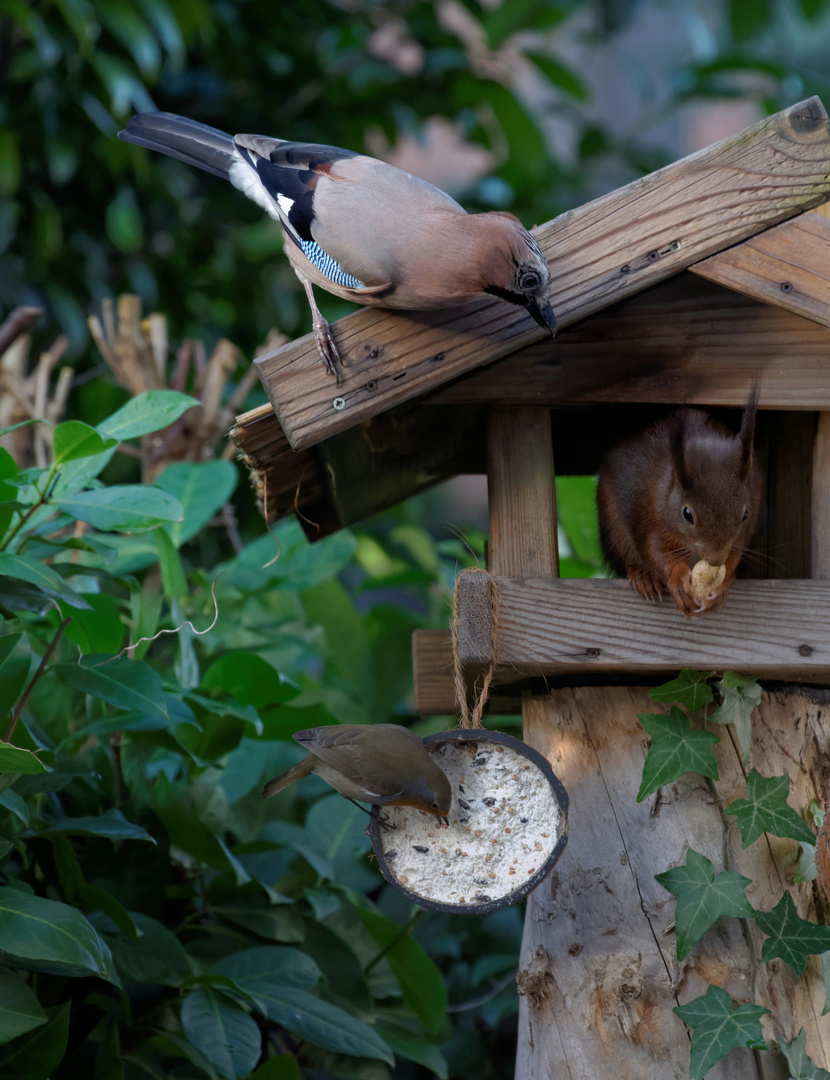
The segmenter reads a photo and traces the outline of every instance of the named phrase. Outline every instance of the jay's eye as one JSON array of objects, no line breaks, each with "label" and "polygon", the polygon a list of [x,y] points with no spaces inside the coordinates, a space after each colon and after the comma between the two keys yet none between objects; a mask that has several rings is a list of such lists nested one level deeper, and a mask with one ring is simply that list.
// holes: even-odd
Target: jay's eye
[{"label": "jay's eye", "polygon": [[693,513],[688,505],[685,505],[682,510],[683,516],[686,522],[692,526],[695,524],[694,517]]},{"label": "jay's eye", "polygon": [[541,282],[541,278],[537,271],[524,271],[520,276],[519,281],[520,288],[524,291],[532,290],[538,287]]},{"label": "jay's eye", "polygon": [[745,508],[742,517],[742,521],[743,521],[747,520],[748,516],[748,510],[749,509]]}]

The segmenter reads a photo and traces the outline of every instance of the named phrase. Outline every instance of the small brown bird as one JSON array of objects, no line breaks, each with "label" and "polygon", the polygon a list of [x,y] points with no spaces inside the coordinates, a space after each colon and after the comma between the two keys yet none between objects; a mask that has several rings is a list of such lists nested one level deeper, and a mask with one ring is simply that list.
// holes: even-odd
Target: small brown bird
[{"label": "small brown bird", "polygon": [[332,332],[314,302],[313,284],[354,303],[400,309],[436,309],[459,305],[483,295],[492,295],[524,308],[543,329],[555,334],[556,322],[550,299],[550,271],[546,258],[532,236],[512,214],[503,211],[469,214],[451,197],[429,183],[387,163],[355,152],[326,145],[293,142],[250,134],[233,135],[171,113],[146,113],[134,116],[118,137],[203,169],[229,181],[282,225],[286,254],[306,293],[312,314],[315,342],[329,372],[336,374],[335,361],[341,360]]},{"label": "small brown bird", "polygon": [[263,789],[263,798],[268,798],[305,776],[316,773],[348,800],[376,805],[410,806],[434,816],[446,825],[452,799],[452,788],[446,776],[415,733],[404,727],[392,724],[347,724],[319,727],[296,732],[293,738],[311,752],[304,760],[268,782]]}]

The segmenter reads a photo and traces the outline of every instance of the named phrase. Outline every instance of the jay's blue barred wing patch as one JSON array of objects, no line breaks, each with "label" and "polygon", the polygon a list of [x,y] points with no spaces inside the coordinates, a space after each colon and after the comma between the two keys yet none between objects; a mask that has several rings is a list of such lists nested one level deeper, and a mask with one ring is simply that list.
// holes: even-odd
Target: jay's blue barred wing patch
[{"label": "jay's blue barred wing patch", "polygon": [[301,240],[299,245],[306,257],[330,280],[339,286],[354,289],[366,288],[361,281],[348,273],[314,241]]}]

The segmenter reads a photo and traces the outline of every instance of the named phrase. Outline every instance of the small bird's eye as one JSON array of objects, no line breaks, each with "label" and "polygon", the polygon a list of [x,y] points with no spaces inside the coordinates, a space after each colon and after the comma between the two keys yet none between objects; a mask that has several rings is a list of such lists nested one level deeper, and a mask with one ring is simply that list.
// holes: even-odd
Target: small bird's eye
[{"label": "small bird's eye", "polygon": [[433,801],[431,805],[431,809],[435,810],[439,808],[437,802]]},{"label": "small bird's eye", "polygon": [[743,521],[747,520],[748,516],[748,510],[749,509],[745,508],[743,513],[742,520]]},{"label": "small bird's eye", "polygon": [[530,270],[522,273],[519,279],[519,284],[521,289],[527,291],[537,288],[541,282],[541,276],[535,271]]},{"label": "small bird's eye", "polygon": [[691,525],[695,525],[694,517],[693,513],[688,505],[685,505],[682,510],[683,516],[686,522]]}]

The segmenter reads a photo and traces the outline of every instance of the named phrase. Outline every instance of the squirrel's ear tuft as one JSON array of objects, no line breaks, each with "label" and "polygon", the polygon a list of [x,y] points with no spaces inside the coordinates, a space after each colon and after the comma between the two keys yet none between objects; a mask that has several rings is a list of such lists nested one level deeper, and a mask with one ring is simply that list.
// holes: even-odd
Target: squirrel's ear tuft
[{"label": "squirrel's ear tuft", "polygon": [[678,413],[670,418],[673,422],[670,438],[670,449],[674,475],[676,482],[687,492],[692,486],[687,467],[684,448],[686,431],[682,415]]}]

